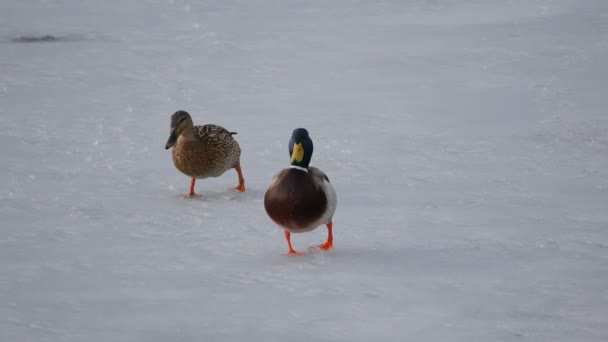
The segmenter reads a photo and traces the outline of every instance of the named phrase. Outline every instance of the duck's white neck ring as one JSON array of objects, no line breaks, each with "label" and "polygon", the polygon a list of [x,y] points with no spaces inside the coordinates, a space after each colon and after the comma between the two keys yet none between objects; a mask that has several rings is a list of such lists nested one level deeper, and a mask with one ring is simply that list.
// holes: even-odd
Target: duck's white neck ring
[{"label": "duck's white neck ring", "polygon": [[308,169],[300,166],[295,165],[291,165],[290,168],[300,170],[305,172],[308,173]]}]

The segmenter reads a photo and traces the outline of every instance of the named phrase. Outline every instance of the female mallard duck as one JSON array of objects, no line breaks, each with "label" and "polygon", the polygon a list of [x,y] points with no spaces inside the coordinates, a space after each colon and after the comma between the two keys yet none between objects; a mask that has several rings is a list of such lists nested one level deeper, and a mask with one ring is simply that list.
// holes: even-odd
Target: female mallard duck
[{"label": "female mallard duck", "polygon": [[165,149],[173,147],[172,158],[177,169],[191,178],[190,191],[185,197],[191,197],[198,196],[194,191],[195,180],[213,177],[218,177],[231,168],[235,168],[238,174],[239,185],[234,189],[241,192],[245,191],[244,179],[240,167],[240,146],[232,136],[237,132],[231,132],[220,126],[214,125],[194,126],[191,116],[185,111],[177,111],[171,116],[170,136],[166,144]]},{"label": "female mallard duck", "polygon": [[273,179],[271,184],[265,194],[264,201],[265,210],[271,219],[285,230],[284,234],[288,245],[288,254],[300,254],[293,249],[290,240],[290,233],[297,233],[310,231],[315,229],[322,224],[326,224],[328,231],[327,241],[318,246],[325,251],[333,247],[332,220],[337,204],[337,198],[336,193],[326,174],[319,169],[309,166],[313,151],[313,143],[306,129],[298,128],[293,131],[289,144],[289,151],[291,158],[291,167],[281,170]]}]

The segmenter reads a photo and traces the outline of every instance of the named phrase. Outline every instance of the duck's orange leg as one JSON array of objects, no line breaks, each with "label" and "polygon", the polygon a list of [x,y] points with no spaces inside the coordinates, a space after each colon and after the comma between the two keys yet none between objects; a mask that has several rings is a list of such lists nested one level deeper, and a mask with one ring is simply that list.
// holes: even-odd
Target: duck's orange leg
[{"label": "duck's orange leg", "polygon": [[242,173],[240,165],[237,165],[235,168],[237,172],[238,175],[239,185],[234,189],[240,192],[244,192],[245,190],[245,181],[242,175]]},{"label": "duck's orange leg", "polygon": [[293,255],[297,256],[298,255],[302,255],[305,253],[296,252],[292,247],[290,240],[290,232],[286,231],[284,231],[285,238],[287,242],[288,246],[288,252],[284,254],[287,255]]},{"label": "duck's orange leg", "polygon": [[333,244],[332,222],[330,221],[331,222],[327,223],[328,234],[327,241],[319,246],[320,248],[324,250],[328,250],[332,248]]},{"label": "duck's orange leg", "polygon": [[190,189],[188,194],[184,195],[185,198],[199,197],[200,195],[195,193],[194,190],[195,183],[196,179],[195,178],[191,178]]}]

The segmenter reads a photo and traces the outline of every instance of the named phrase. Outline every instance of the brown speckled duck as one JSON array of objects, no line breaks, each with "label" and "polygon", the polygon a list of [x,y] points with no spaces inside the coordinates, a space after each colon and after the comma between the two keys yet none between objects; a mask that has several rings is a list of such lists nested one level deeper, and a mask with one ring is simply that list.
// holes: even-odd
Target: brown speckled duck
[{"label": "brown speckled duck", "polygon": [[194,126],[191,116],[185,111],[179,110],[171,116],[170,135],[165,147],[167,149],[173,147],[172,155],[174,164],[177,169],[191,178],[190,191],[185,197],[199,196],[194,191],[195,180],[213,177],[218,177],[228,170],[233,168],[237,170],[239,185],[234,189],[241,192],[245,192],[245,184],[240,165],[240,146],[232,136],[237,132],[231,132],[220,126],[208,124],[203,126]]},{"label": "brown speckled duck", "polygon": [[264,197],[264,204],[266,212],[273,221],[284,229],[285,238],[287,242],[289,255],[301,255],[291,247],[290,234],[311,231],[323,224],[327,225],[328,233],[327,241],[319,246],[323,251],[333,248],[332,219],[337,206],[337,198],[336,193],[326,174],[319,169],[309,166],[313,151],[313,143],[306,129],[300,128],[294,130],[288,146],[291,159],[291,167],[281,170],[273,179]]}]

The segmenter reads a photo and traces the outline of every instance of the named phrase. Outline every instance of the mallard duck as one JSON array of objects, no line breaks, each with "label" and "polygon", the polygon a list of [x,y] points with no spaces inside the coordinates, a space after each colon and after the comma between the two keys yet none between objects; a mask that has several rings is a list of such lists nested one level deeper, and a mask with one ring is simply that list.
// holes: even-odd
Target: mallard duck
[{"label": "mallard duck", "polygon": [[201,126],[194,126],[191,116],[185,111],[176,111],[171,117],[170,136],[164,148],[168,149],[173,147],[172,156],[175,167],[180,171],[191,178],[190,191],[185,197],[199,196],[194,192],[195,180],[213,177],[218,177],[228,170],[233,168],[237,170],[239,185],[234,189],[241,192],[245,192],[245,184],[240,165],[240,146],[232,136],[237,132],[231,132],[220,126],[209,124]]},{"label": "mallard duck", "polygon": [[291,245],[290,234],[311,231],[324,224],[327,226],[328,234],[327,241],[319,246],[322,250],[327,250],[333,247],[332,219],[337,206],[337,198],[336,193],[327,176],[324,172],[317,168],[309,166],[313,152],[313,143],[307,130],[303,128],[294,129],[288,145],[291,163],[290,167],[282,170],[275,175],[264,197],[264,207],[271,220],[284,229],[285,238],[287,242],[289,255],[297,255],[302,254],[295,251]]}]

